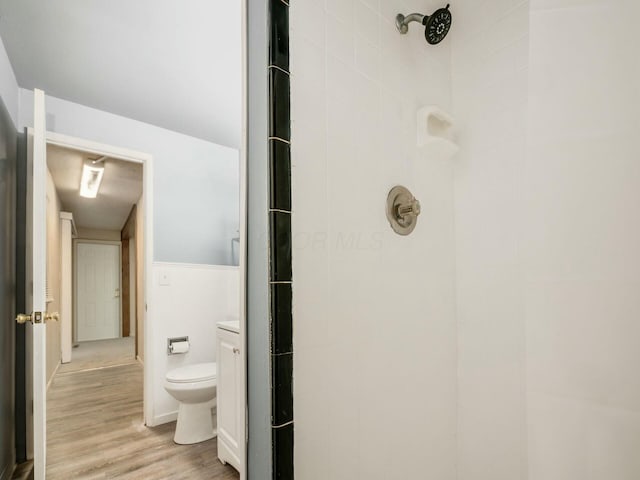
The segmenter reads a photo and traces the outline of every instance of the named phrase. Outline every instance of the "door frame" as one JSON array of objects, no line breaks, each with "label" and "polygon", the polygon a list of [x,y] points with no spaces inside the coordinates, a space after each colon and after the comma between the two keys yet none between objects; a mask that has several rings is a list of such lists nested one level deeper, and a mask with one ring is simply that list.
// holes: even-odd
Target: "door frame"
[{"label": "door frame", "polygon": [[240,197],[239,208],[239,275],[240,279],[239,292],[240,301],[239,310],[239,337],[241,353],[239,357],[240,361],[239,369],[243,404],[240,409],[240,424],[245,428],[242,433],[243,441],[239,444],[240,449],[239,454],[241,467],[240,472],[240,480],[247,480],[248,464],[248,457],[247,453],[249,440],[248,413],[248,363],[249,353],[247,339],[247,280],[248,262],[247,249],[248,245],[247,224],[248,213],[247,192],[248,173],[247,168],[248,134],[249,111],[248,68],[248,36],[249,32],[248,17],[248,0],[241,0],[240,4],[241,10],[241,75],[242,79],[241,92],[241,139],[239,147],[239,193]]},{"label": "door frame", "polygon": [[141,164],[143,169],[143,213],[142,230],[144,250],[142,259],[138,258],[137,261],[143,261],[143,290],[138,292],[137,301],[144,301],[143,318],[144,327],[143,342],[145,354],[143,364],[143,416],[145,425],[153,427],[153,405],[151,400],[155,382],[151,374],[154,362],[153,355],[146,354],[152,351],[152,338],[154,338],[154,327],[153,322],[148,322],[147,306],[152,303],[152,292],[151,277],[153,253],[153,158],[151,154],[129,149],[53,132],[47,131],[46,136],[47,144],[90,153],[133,163]]},{"label": "door frame", "polygon": [[122,338],[122,294],[123,296],[122,285],[123,281],[122,276],[122,241],[95,240],[89,239],[74,238],[73,241],[73,322],[73,327],[77,333],[78,331],[78,297],[77,293],[78,261],[78,244],[91,244],[112,245],[118,247],[118,267],[119,289],[118,326],[118,336]]}]

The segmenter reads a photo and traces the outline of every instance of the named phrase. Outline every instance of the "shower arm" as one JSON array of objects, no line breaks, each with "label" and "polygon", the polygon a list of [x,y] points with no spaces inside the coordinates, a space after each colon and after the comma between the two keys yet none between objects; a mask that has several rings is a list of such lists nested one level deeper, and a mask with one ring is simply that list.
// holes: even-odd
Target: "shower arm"
[{"label": "shower arm", "polygon": [[398,14],[396,17],[396,26],[398,30],[401,34],[406,34],[408,31],[408,27],[409,23],[414,22],[418,22],[424,24],[425,15],[417,13],[413,13],[406,16],[402,14]]}]

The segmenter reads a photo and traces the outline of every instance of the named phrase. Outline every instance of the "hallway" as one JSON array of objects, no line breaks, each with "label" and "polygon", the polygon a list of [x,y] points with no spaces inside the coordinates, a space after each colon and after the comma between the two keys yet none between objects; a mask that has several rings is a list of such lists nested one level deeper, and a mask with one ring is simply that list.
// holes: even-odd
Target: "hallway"
[{"label": "hallway", "polygon": [[47,447],[47,480],[88,479],[203,479],[228,480],[240,478],[232,467],[222,465],[217,459],[215,439],[192,446],[174,445],[172,438],[175,426],[174,422],[152,428],[146,428],[142,423],[142,367],[138,362],[110,367],[56,374],[48,392]]},{"label": "hallway", "polygon": [[69,363],[61,364],[57,372],[58,374],[89,370],[91,369],[123,365],[138,362],[135,358],[135,337],[122,337],[118,338],[94,341],[80,342],[72,351],[72,361]]}]

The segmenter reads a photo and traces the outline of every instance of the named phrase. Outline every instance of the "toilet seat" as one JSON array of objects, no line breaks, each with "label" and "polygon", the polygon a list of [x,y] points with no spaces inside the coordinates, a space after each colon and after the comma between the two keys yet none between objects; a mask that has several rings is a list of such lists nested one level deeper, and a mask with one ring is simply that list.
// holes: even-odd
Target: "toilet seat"
[{"label": "toilet seat", "polygon": [[173,369],[167,373],[166,378],[167,382],[176,383],[187,383],[202,382],[216,379],[217,375],[217,367],[215,362],[209,362],[205,363],[202,363],[190,365]]}]

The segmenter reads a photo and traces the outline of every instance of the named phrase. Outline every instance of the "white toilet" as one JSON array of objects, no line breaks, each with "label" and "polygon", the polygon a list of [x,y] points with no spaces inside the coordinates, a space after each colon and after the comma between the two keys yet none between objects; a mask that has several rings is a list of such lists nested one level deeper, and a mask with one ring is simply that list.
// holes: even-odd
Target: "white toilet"
[{"label": "white toilet", "polygon": [[216,433],[212,418],[212,409],[215,404],[217,377],[216,362],[195,364],[174,369],[168,372],[166,376],[165,389],[170,394],[179,402],[178,416],[174,438],[174,442],[178,444],[192,444],[204,441],[215,437]]}]

